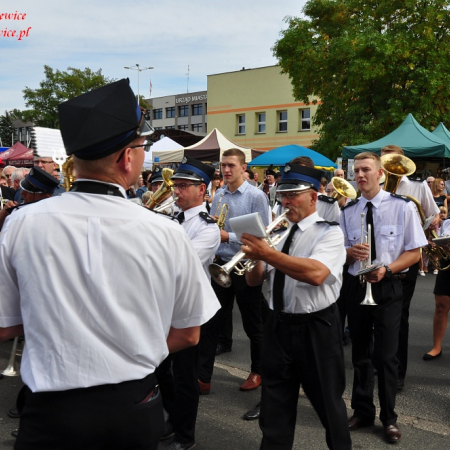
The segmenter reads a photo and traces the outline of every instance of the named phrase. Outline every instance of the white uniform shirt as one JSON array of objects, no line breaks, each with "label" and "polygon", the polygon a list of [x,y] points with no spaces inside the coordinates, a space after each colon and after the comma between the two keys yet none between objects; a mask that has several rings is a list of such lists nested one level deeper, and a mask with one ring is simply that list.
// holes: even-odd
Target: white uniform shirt
[{"label": "white uniform shirt", "polygon": [[[398,259],[400,255],[407,251],[428,245],[413,202],[394,197],[389,193],[381,189],[379,193],[371,200],[373,206],[372,210],[376,245],[376,255],[375,264],[382,262],[387,265]],[[341,213],[340,222],[345,238],[345,247],[348,248],[361,243],[361,213],[365,213],[364,222],[364,228],[367,233],[367,200],[362,195],[355,204],[344,207]],[[360,268],[360,261],[355,261],[349,268],[349,273],[354,276]]]},{"label": "white uniform shirt", "polygon": [[396,194],[401,195],[407,195],[415,198],[421,205],[426,217],[434,216],[440,212],[436,204],[432,194],[431,189],[427,185],[425,181],[422,182],[409,180],[407,177],[403,176],[396,191]]},{"label": "white uniform shirt", "polygon": [[450,236],[450,219],[447,219],[443,221],[442,224],[437,233],[439,237]]},{"label": "white uniform shirt", "polygon": [[168,354],[166,340],[170,327],[181,328],[201,325],[210,319],[220,307],[188,236],[180,226],[123,198],[103,195],[69,192],[26,207],[12,213],[5,224],[0,239],[0,327],[7,327],[23,323],[27,340],[23,355],[21,370],[23,380],[33,392],[65,390],[140,379],[150,374]]},{"label": "white uniform shirt", "polygon": [[208,223],[200,217],[199,213],[203,212],[207,214],[207,211],[204,205],[200,205],[184,211],[185,219],[182,225],[189,237],[199,257],[209,281],[211,279],[210,274],[208,269],[209,265],[213,262],[214,256],[220,244],[220,231],[218,227],[215,223]]},{"label": "white uniform shirt", "polygon": [[[337,200],[331,198],[324,195],[319,194],[318,199],[316,203],[316,209],[320,217],[327,221],[339,223],[340,212],[340,208]],[[276,218],[284,212],[284,209],[280,203],[276,203],[272,210]]]},{"label": "white uniform shirt", "polygon": [[[329,269],[330,273],[322,285],[314,286],[304,282],[298,281],[286,275],[284,290],[284,311],[288,313],[311,313],[327,308],[337,300],[342,283],[343,266],[346,259],[343,234],[339,226],[331,226],[325,223],[315,223],[322,220],[317,212],[315,212],[298,223],[299,229],[295,233],[289,251],[289,255],[304,258],[308,258],[319,261]],[[270,306],[273,310],[273,284],[275,272],[273,266],[267,266],[269,273],[269,280]],[[285,238],[277,246],[278,251],[283,248]]]}]

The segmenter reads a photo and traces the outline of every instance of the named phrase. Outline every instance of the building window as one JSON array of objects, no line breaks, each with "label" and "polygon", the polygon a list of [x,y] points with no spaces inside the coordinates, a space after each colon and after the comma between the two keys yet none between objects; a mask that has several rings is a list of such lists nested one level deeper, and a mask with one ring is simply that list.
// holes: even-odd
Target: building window
[{"label": "building window", "polygon": [[311,126],[310,109],[304,109],[300,110],[301,113],[300,118],[301,124],[300,129],[301,131],[305,131],[310,130]]},{"label": "building window", "polygon": [[162,108],[158,108],[160,109],[154,109],[153,114],[154,121],[155,120],[161,119],[163,118],[162,115]]},{"label": "building window", "polygon": [[192,106],[192,115],[202,115],[202,104],[195,104],[193,105]]},{"label": "building window", "polygon": [[238,133],[236,134],[245,134],[245,115],[237,115],[237,129]]},{"label": "building window", "polygon": [[278,132],[287,132],[287,111],[278,111]]},{"label": "building window", "polygon": [[257,133],[265,133],[266,131],[266,113],[258,113],[256,114],[257,122]]},{"label": "building window", "polygon": [[166,118],[174,118],[175,116],[175,107],[170,107],[166,108]]},{"label": "building window", "polygon": [[189,125],[181,125],[177,127],[179,128],[177,129],[182,130],[189,130]]},{"label": "building window", "polygon": [[188,105],[183,105],[178,107],[179,109],[179,117],[187,117],[189,114],[189,109]]},{"label": "building window", "polygon": [[202,132],[202,125],[201,123],[199,124],[193,124],[192,127],[192,131],[197,132]]},{"label": "building window", "polygon": [[165,129],[175,129],[175,126],[166,126]]}]

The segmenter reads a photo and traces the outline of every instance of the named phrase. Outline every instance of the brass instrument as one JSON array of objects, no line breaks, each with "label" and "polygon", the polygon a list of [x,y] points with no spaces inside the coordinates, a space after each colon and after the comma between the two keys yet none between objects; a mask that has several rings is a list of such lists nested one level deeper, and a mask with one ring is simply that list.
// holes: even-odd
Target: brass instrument
[{"label": "brass instrument", "polygon": [[[369,254],[367,259],[360,262],[360,269],[363,270],[368,268],[371,264],[371,245],[372,247],[371,238],[371,227],[370,223],[367,228],[367,232],[365,231],[364,222],[365,213],[361,213],[361,244],[365,243],[369,245]],[[371,287],[371,283],[366,281],[366,292],[364,300],[359,305],[372,306],[377,306],[377,304],[374,300],[372,293]],[[361,283],[364,283],[364,275],[360,275],[360,279]]]},{"label": "brass instrument", "polygon": [[172,169],[166,168],[162,168],[162,174],[163,182],[154,194],[151,195],[150,199],[147,204],[148,208],[152,210],[157,206],[160,206],[164,200],[169,196],[167,195],[173,191],[173,182],[171,178],[174,172]]},{"label": "brass instrument", "polygon": [[172,197],[170,200],[170,201],[162,203],[161,205],[154,208],[153,207],[153,211],[162,213],[167,214],[166,210],[173,207],[175,203],[178,199],[178,197]]},{"label": "brass instrument", "polygon": [[[385,172],[386,178],[383,189],[394,194],[398,186],[402,176],[408,176],[415,172],[416,167],[413,161],[403,155],[393,154],[389,154],[381,157],[381,165]],[[425,251],[434,267],[439,270],[446,270],[450,269],[450,253],[443,248],[438,246],[429,244],[428,246],[424,247],[423,251]],[[421,205],[418,200],[411,196],[406,195],[404,196],[414,202],[420,217],[421,223],[426,235],[427,239],[430,240],[437,237],[436,231],[428,229],[433,217],[427,219]],[[441,266],[441,260],[449,260],[448,266]]]},{"label": "brass instrument", "polygon": [[333,177],[331,180],[332,186],[333,184],[334,191],[331,197],[335,198],[339,201],[343,197],[352,199],[355,199],[357,195],[356,191],[352,185],[346,180],[342,178],[338,177]]},{"label": "brass instrument", "polygon": [[223,204],[220,210],[220,212],[217,221],[217,225],[221,231],[222,230],[223,230],[225,226],[225,222],[228,212],[229,209],[227,204]]},{"label": "brass instrument", "polygon": [[62,169],[64,176],[64,187],[68,192],[71,189],[75,180],[74,169],[74,162],[71,154],[65,161],[63,165],[62,164]]},{"label": "brass instrument", "polygon": [[[209,265],[209,270],[211,277],[216,283],[225,288],[230,287],[232,283],[231,280],[230,273],[234,270],[237,275],[244,275],[246,271],[251,272],[258,262],[259,261],[248,260],[244,263],[240,263],[245,257],[245,252],[241,250],[234,255],[234,256],[230,261],[222,266],[214,263]],[[283,214],[276,218],[266,229],[268,235],[274,231],[276,227],[284,221],[289,209],[286,209]],[[275,247],[289,232],[287,229],[286,232],[280,235],[277,235],[273,240],[270,237],[264,238],[271,247]]]},{"label": "brass instrument", "polygon": [[20,337],[15,337],[13,343],[12,349],[8,363],[8,364],[6,368],[2,373],[2,375],[7,376],[19,376],[20,374],[18,370],[16,370],[15,366],[15,362],[17,349],[19,338]]}]

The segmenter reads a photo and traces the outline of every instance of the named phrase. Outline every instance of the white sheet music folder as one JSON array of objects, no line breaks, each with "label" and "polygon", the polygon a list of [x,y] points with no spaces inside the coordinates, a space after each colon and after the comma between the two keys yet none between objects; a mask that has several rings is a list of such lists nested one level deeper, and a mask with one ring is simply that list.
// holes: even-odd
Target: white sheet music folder
[{"label": "white sheet music folder", "polygon": [[235,233],[238,240],[240,241],[243,233],[247,233],[256,237],[260,238],[264,238],[268,237],[267,234],[266,229],[259,213],[257,212],[246,215],[232,218],[229,219],[229,223],[231,227]]}]

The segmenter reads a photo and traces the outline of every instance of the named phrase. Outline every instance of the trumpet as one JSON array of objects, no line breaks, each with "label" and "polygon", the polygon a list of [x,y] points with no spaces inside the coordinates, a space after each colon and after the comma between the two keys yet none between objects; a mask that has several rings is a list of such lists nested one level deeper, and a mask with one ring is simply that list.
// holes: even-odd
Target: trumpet
[{"label": "trumpet", "polygon": [[[365,213],[361,213],[361,244],[367,243],[369,246],[369,254],[367,260],[365,260],[360,262],[360,270],[366,269],[370,266],[371,262],[371,225],[369,224],[367,228],[367,234],[364,227],[364,221]],[[377,304],[374,300],[372,293],[371,287],[371,283],[366,282],[366,290],[365,297],[359,305],[373,306],[377,306]],[[363,285],[364,281],[364,275],[360,275],[360,281]]]},{"label": "trumpet", "polygon": [[221,231],[222,230],[223,230],[225,226],[225,222],[229,209],[228,205],[223,203],[222,207],[220,207],[224,193],[222,193],[222,194],[217,205],[216,210],[214,216],[218,217],[217,221],[217,225]]},{"label": "trumpet", "polygon": [[178,200],[178,197],[172,197],[170,200],[158,206],[153,208],[153,211],[168,214],[166,211],[166,210],[171,209],[175,206],[175,202]]},{"label": "trumpet", "polygon": [[[246,271],[251,272],[258,262],[254,260],[248,260],[244,263],[240,262],[245,258],[245,252],[241,250],[234,255],[234,256],[230,261],[222,266],[213,263],[209,265],[209,271],[212,278],[216,283],[225,288],[230,287],[232,283],[230,274],[234,270],[236,274],[240,276],[245,274]],[[276,218],[266,229],[267,234],[270,235],[280,223],[284,221],[289,210],[290,209],[286,209],[283,214]],[[289,232],[288,230],[282,234],[276,236],[273,240],[270,237],[264,238],[271,247],[275,247]]]}]

